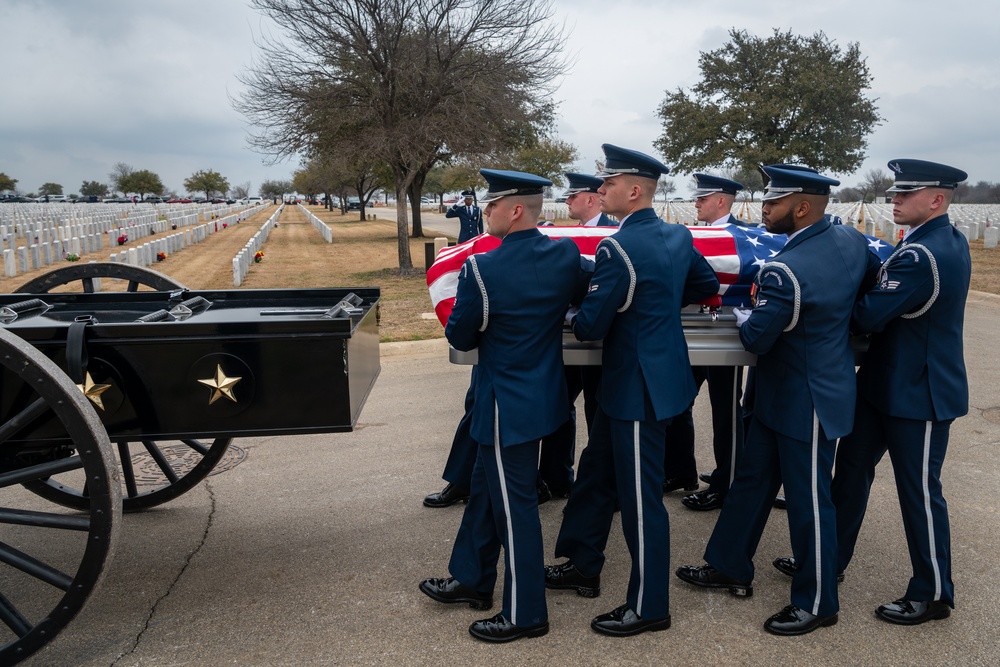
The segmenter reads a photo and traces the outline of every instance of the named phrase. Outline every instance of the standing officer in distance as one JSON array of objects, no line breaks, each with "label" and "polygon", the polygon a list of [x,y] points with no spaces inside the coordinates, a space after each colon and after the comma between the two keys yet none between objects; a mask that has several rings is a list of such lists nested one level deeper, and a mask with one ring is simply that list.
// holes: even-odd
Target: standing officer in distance
[{"label": "standing officer in distance", "polygon": [[458,236],[458,243],[462,243],[483,233],[482,213],[480,208],[474,204],[474,191],[463,191],[463,201],[452,206],[445,214],[445,218],[459,218],[460,224],[460,232]]},{"label": "standing officer in distance", "polygon": [[[727,366],[697,366],[692,368],[697,389],[707,381],[712,410],[713,440],[715,468],[708,478],[709,488],[685,496],[681,503],[690,509],[704,511],[720,508],[731,483],[744,440],[740,406],[742,379],[742,368]],[[698,220],[712,227],[725,227],[730,225],[750,227],[731,214],[737,193],[745,188],[743,184],[726,178],[696,173],[695,206]],[[678,469],[680,474],[672,475],[668,472],[664,487],[664,493],[681,488],[690,489],[698,485],[694,455],[694,431],[690,406],[678,419],[685,427],[671,432],[668,440],[665,466],[667,471]]]},{"label": "standing officer in distance", "polygon": [[557,557],[568,557],[570,561],[546,568],[545,578],[547,587],[571,589],[588,598],[600,594],[600,572],[617,498],[620,503],[622,524],[632,563],[625,604],[592,620],[591,627],[602,635],[627,636],[669,628],[669,520],[662,498],[665,429],[670,419],[687,408],[696,393],[680,318],[681,307],[717,294],[720,282],[703,256],[694,248],[690,231],[682,225],[666,225],[651,208],[658,178],[669,171],[661,162],[644,154],[605,143],[606,168],[597,175],[605,180],[599,191],[603,211],[622,221],[618,231],[600,242],[595,256],[596,268],[587,295],[578,311],[566,314],[576,337],[582,341],[603,340],[602,378],[597,411],[590,440],[581,457],[578,476],[568,502],[555,551]]},{"label": "standing officer in distance", "polygon": [[763,624],[768,633],[797,636],[838,621],[836,515],[829,493],[837,438],[849,433],[853,425],[855,391],[853,351],[848,338],[851,313],[859,294],[873,283],[879,264],[864,236],[851,227],[835,226],[823,217],[831,186],[840,182],[815,173],[771,166],[761,168],[769,180],[763,199],[763,219],[768,232],[788,234],[788,242],[771,261],[763,265],[755,281],[756,301],[752,310],[735,309],[741,341],[747,350],[757,354],[756,403],[741,463],[705,552],[706,566],[678,568],[678,578],[705,588],[728,588],[733,595],[752,596],[753,558],[779,486],[784,482],[790,538],[795,560],[803,566],[796,570],[791,589],[791,603]]},{"label": "standing officer in distance", "polygon": [[[895,175],[893,206],[894,222],[910,227],[879,273],[878,283],[854,308],[852,327],[858,333],[872,333],[870,346],[857,375],[858,394],[854,431],[839,442],[832,491],[837,513],[839,567],[843,572],[853,555],[878,462],[888,450],[892,464],[913,574],[903,598],[877,607],[876,616],[895,624],[912,625],[948,617],[955,603],[951,569],[949,520],[940,478],[952,421],[968,413],[968,386],[963,353],[964,312],[971,274],[971,262],[967,239],[949,222],[948,210],[956,186],[968,177],[964,171],[938,163],[900,158],[887,163]],[[774,565],[787,574],[796,572],[795,559],[777,559]]]},{"label": "standing officer in distance", "polygon": [[569,417],[562,359],[562,325],[567,305],[582,298],[590,275],[582,269],[578,247],[570,239],[552,240],[537,230],[536,221],[541,210],[543,189],[552,182],[527,173],[484,169],[479,171],[491,186],[487,198],[488,232],[503,241],[494,251],[468,257],[460,275],[454,308],[446,327],[446,337],[457,350],[478,349],[479,357],[470,433],[479,445],[471,482],[471,493],[453,549],[449,569],[452,577],[424,580],[419,589],[431,598],[444,603],[466,602],[476,609],[490,608],[500,548],[504,550],[505,566],[503,609],[496,616],[474,622],[468,630],[476,638],[490,642],[504,642],[526,637],[540,637],[548,632],[541,528],[537,508],[536,480],[540,440]]},{"label": "standing officer in distance", "polygon": [[[575,460],[576,424],[575,402],[582,391],[584,398],[584,405],[588,434],[592,426],[597,407],[597,393],[601,376],[600,366],[574,366],[566,365],[565,371],[571,416],[556,432],[543,438],[539,467],[540,481],[539,488],[542,495],[547,488],[555,497],[568,497],[574,476],[573,467]],[[603,226],[618,226],[616,222],[601,211],[600,198],[597,192],[603,183],[602,179],[593,176],[567,172],[568,187],[565,192],[570,218],[585,227]]]}]

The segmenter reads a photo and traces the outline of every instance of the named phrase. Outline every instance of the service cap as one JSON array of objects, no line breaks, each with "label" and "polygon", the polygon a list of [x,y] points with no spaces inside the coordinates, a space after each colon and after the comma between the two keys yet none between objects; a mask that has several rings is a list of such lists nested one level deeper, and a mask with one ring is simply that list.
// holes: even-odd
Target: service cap
[{"label": "service cap", "polygon": [[480,169],[480,173],[487,182],[490,190],[480,199],[481,203],[488,203],[506,196],[542,195],[544,188],[554,185],[550,180],[536,175],[523,172],[504,170]]},{"label": "service cap", "polygon": [[604,169],[597,173],[596,177],[605,179],[624,174],[638,176],[658,180],[660,176],[669,173],[669,168],[655,158],[640,152],[615,146],[610,144],[603,144],[602,148],[606,157]]},{"label": "service cap", "polygon": [[792,165],[772,165],[759,167],[765,182],[765,191],[761,201],[775,200],[796,193],[811,195],[829,195],[831,186],[840,185],[840,181],[820,174],[811,168]]},{"label": "service cap", "polygon": [[955,189],[957,185],[968,178],[968,174],[962,170],[942,164],[916,159],[898,159],[888,162],[888,168],[894,172],[894,185],[886,190],[889,192],[904,192],[920,190],[929,187],[935,187],[949,189]]}]

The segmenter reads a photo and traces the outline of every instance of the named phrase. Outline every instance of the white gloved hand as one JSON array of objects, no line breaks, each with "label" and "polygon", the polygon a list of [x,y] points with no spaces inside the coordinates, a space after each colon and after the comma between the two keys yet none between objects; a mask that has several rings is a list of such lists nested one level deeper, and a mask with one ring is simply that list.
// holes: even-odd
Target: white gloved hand
[{"label": "white gloved hand", "polygon": [[737,324],[738,326],[742,326],[749,318],[752,312],[752,308],[747,308],[733,307],[733,314],[736,318]]},{"label": "white gloved hand", "polygon": [[571,327],[574,319],[579,312],[579,307],[571,306],[567,311],[564,318],[565,324]]}]

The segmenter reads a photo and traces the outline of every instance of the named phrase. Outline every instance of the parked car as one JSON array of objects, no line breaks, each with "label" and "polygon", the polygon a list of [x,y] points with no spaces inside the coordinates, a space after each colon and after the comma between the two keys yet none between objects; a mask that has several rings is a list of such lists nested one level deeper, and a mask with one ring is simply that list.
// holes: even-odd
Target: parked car
[{"label": "parked car", "polygon": [[175,198],[168,199],[166,203],[192,203],[192,199],[184,197],[182,198],[175,197]]},{"label": "parked car", "polygon": [[163,198],[159,196],[155,195],[150,195],[145,197],[144,201],[148,203],[163,203]]},{"label": "parked car", "polygon": [[28,197],[17,195],[12,195],[6,197],[0,201],[7,203],[35,203],[37,200]]},{"label": "parked car", "polygon": [[99,196],[95,195],[82,195],[74,200],[73,199],[74,203],[99,203],[103,200]]},{"label": "parked car", "polygon": [[360,210],[361,206],[360,198],[356,197],[348,197],[347,208],[349,210]]},{"label": "parked car", "polygon": [[263,204],[263,199],[260,197],[248,197],[246,201],[247,205],[254,205],[254,206]]}]

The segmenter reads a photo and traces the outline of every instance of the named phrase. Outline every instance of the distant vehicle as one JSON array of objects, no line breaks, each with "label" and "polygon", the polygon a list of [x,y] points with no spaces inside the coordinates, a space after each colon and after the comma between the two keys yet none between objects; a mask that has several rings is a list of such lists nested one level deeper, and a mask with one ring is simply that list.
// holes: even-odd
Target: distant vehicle
[{"label": "distant vehicle", "polygon": [[560,196],[555,199],[555,203],[564,203],[567,201],[568,197],[566,196]]},{"label": "distant vehicle", "polygon": [[452,197],[448,197],[443,200],[443,204],[447,205],[451,205],[456,204],[460,201],[459,197],[455,196],[450,196]]},{"label": "distant vehicle", "polygon": [[179,198],[175,197],[175,198],[168,199],[166,203],[192,203],[192,200],[189,198]]},{"label": "distant vehicle", "polygon": [[260,197],[248,197],[246,201],[247,205],[262,205],[264,200]]},{"label": "distant vehicle", "polygon": [[106,199],[104,203],[132,203],[132,199],[127,197],[114,197],[116,198]]},{"label": "distant vehicle", "polygon": [[76,203],[99,203],[103,200],[99,196],[95,195],[82,195],[73,201]]},{"label": "distant vehicle", "polygon": [[69,201],[69,197],[65,195],[56,195],[46,195],[39,198],[38,201],[47,202],[65,202]]},{"label": "distant vehicle", "polygon": [[682,197],[675,197],[668,200],[671,202],[682,202],[687,201]]},{"label": "distant vehicle", "polygon": [[361,206],[360,198],[356,197],[348,197],[347,206],[347,210],[360,210]]},{"label": "distant vehicle", "polygon": [[434,203],[433,200],[428,197],[421,197],[420,202],[423,205],[430,205]]},{"label": "distant vehicle", "polygon": [[155,195],[150,195],[145,197],[144,201],[148,203],[163,203],[163,198],[159,196]]},{"label": "distant vehicle", "polygon": [[28,197],[17,195],[12,195],[0,200],[4,203],[36,203],[36,200]]}]

